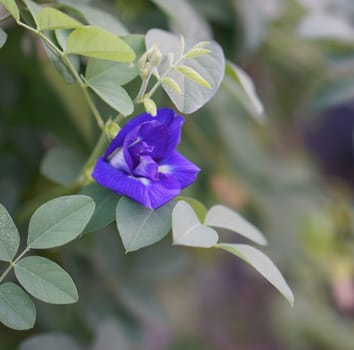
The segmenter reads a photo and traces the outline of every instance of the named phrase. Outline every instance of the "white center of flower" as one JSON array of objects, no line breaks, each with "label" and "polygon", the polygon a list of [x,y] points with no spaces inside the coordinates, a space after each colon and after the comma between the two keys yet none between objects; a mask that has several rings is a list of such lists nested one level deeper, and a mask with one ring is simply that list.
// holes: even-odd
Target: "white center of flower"
[{"label": "white center of flower", "polygon": [[158,167],[158,172],[161,173],[171,173],[171,166],[167,165],[162,165]]}]

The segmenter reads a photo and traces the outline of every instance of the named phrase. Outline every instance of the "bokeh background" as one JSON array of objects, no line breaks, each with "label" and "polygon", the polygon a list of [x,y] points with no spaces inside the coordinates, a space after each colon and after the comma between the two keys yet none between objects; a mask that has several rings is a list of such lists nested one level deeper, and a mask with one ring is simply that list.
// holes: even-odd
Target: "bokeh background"
[{"label": "bokeh background", "polygon": [[[259,275],[233,256],[218,252],[171,247],[170,238],[139,252],[125,255],[114,226],[86,236],[63,248],[45,253],[68,270],[79,287],[80,302],[72,306],[57,306],[38,303],[38,322],[30,332],[14,332],[0,325],[0,350],[37,350],[38,335],[47,345],[42,349],[143,350],[354,350],[354,245],[353,218],[354,162],[354,4],[353,0],[200,0],[178,1],[178,11],[168,11],[171,1],[130,0],[82,1],[72,3],[91,4],[113,14],[133,33],[144,33],[153,26],[181,32],[188,36],[211,34],[223,47],[226,57],[244,69],[252,78],[265,109],[263,118],[236,93],[224,85],[210,103],[189,118],[185,126],[181,151],[202,168],[198,182],[186,192],[209,206],[220,202],[240,212],[261,229],[271,242],[265,250],[284,274],[295,294],[295,304],[293,308]],[[41,163],[46,151],[59,144],[80,157],[87,157],[97,135],[86,106],[75,86],[68,86],[51,65],[38,42],[9,21],[0,24],[7,31],[9,38],[0,55],[0,200],[14,216],[25,235],[29,215],[38,205],[62,190],[41,175]],[[170,104],[161,92],[158,97],[159,106]]]}]

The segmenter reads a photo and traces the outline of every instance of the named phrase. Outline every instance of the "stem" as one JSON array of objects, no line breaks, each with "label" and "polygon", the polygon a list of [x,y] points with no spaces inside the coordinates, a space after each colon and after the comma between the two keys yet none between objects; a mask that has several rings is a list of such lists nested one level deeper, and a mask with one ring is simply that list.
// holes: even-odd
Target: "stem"
[{"label": "stem", "polygon": [[151,78],[153,72],[153,68],[151,66],[148,75],[143,81],[139,91],[135,99],[133,100],[137,103],[140,103],[142,98],[143,97],[145,93]]},{"label": "stem", "polygon": [[30,249],[30,248],[28,245],[23,252],[13,261],[10,262],[8,267],[0,277],[0,284],[4,279],[15,266],[18,261],[22,259],[22,257],[28,253]]},{"label": "stem", "polygon": [[93,114],[100,129],[103,130],[105,129],[105,124],[89,93],[88,89],[85,83],[83,82],[78,73],[72,64],[70,60],[63,51],[58,48],[54,43],[41,32],[38,30],[20,21],[19,20],[18,25],[30,31],[38,36],[60,57],[76,80],[79,85],[90,108]]}]

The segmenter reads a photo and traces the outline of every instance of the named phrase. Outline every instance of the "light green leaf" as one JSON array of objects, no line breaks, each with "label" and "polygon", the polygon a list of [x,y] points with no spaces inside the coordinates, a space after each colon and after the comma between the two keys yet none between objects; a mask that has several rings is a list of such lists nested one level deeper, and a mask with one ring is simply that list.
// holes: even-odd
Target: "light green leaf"
[{"label": "light green leaf", "polygon": [[[216,42],[211,41],[208,46],[210,53],[208,54],[185,60],[182,65],[189,68],[183,68],[184,72],[173,70],[166,75],[173,79],[181,89],[182,94],[174,89],[164,84],[163,88],[166,92],[179,111],[187,114],[192,113],[200,108],[212,98],[218,89],[224,76],[225,70],[225,61],[222,49]],[[172,52],[174,59],[173,64],[181,57],[181,41],[179,36],[157,29],[151,29],[146,36],[146,47],[149,49],[156,45],[161,52],[163,57],[157,69],[160,76],[163,76],[170,68],[168,54]],[[191,79],[191,75],[186,77],[187,72],[195,71],[202,79],[198,78],[200,82],[205,79],[204,86]],[[196,40],[185,39],[185,52],[187,52],[198,43]],[[206,87],[208,84],[210,84],[210,88]]]},{"label": "light green leaf", "polygon": [[87,81],[87,83],[94,92],[100,97],[110,106],[119,112],[126,116],[130,115],[134,110],[134,105],[132,100],[124,88],[111,78],[107,79],[102,79],[91,81]]},{"label": "light green leaf", "polygon": [[94,201],[96,205],[95,207],[95,211],[84,231],[86,233],[96,231],[100,229],[105,227],[110,224],[115,220],[115,216],[117,203],[120,198],[117,194],[95,183],[92,183],[82,189],[81,194],[91,197]]},{"label": "light green leaf", "polygon": [[135,58],[135,53],[125,42],[113,34],[101,28],[92,26],[86,26],[75,29],[69,36],[67,40],[66,54],[77,54],[85,56],[121,62],[132,62]]},{"label": "light green leaf", "polygon": [[38,349],[49,350],[80,350],[81,348],[77,343],[74,338],[71,337],[64,334],[56,333],[45,333],[43,334],[35,335],[28,338],[19,345],[19,350],[40,350]]},{"label": "light green leaf", "polygon": [[81,195],[73,195],[60,197],[50,201],[41,206],[34,214],[31,219],[29,224],[28,247],[36,249],[44,249],[56,247],[63,245],[73,240],[82,232],[89,221],[95,209],[95,204],[91,198]]},{"label": "light green leaf", "polygon": [[294,303],[294,296],[292,292],[284,278],[278,269],[268,256],[263,253],[257,249],[251,246],[243,244],[226,244],[222,243],[217,245],[216,247],[227,251],[239,257],[243,260],[249,264],[254,268],[274,286],[289,302],[292,306]]},{"label": "light green leaf", "polygon": [[138,76],[138,72],[137,59],[142,55],[145,50],[145,37],[142,35],[128,35],[120,38],[123,40],[135,51],[136,55],[136,61],[128,63],[123,63],[103,60],[92,58],[89,59],[88,62],[85,75],[86,79],[91,82],[100,82],[106,80],[110,80],[121,86],[126,84]]},{"label": "light green leaf", "polygon": [[85,162],[85,158],[81,153],[76,150],[62,145],[56,147],[49,150],[46,154],[41,164],[40,168],[41,174],[56,183],[63,185],[70,185],[80,174]]},{"label": "light green leaf", "polygon": [[248,113],[259,121],[264,121],[264,108],[262,103],[257,95],[254,84],[249,76],[240,68],[231,62],[227,60],[226,69],[226,73],[224,81],[224,85],[229,92],[238,100]]},{"label": "light green leaf", "polygon": [[66,14],[56,9],[47,7],[40,10],[37,17],[37,21],[39,30],[44,30],[67,29],[76,28],[82,26],[82,24],[76,20],[72,18]]},{"label": "light green leaf", "polygon": [[11,217],[4,206],[0,203],[0,261],[11,261],[15,256],[18,250],[20,242],[20,238],[18,230]]},{"label": "light green leaf", "polygon": [[151,0],[159,7],[168,15],[172,22],[170,22],[172,31],[176,33],[181,33],[187,37],[198,39],[204,39],[211,38],[212,34],[209,25],[193,6],[191,5],[190,1],[184,0]]},{"label": "light green leaf", "polygon": [[36,316],[36,310],[34,305],[32,301],[29,297],[20,287],[15,284],[10,282],[7,282],[0,285],[0,322],[6,326],[16,330],[27,330],[33,328],[35,322]]},{"label": "light green leaf", "polygon": [[199,201],[197,199],[185,196],[179,196],[178,195],[177,200],[181,200],[186,202],[192,207],[198,218],[200,222],[204,222],[207,212],[207,208]]},{"label": "light green leaf", "polygon": [[167,235],[171,228],[171,215],[174,203],[169,203],[156,210],[152,210],[144,207],[126,197],[122,197],[118,203],[116,210],[117,227],[123,243],[124,247],[127,252],[131,252],[152,244],[160,240]]},{"label": "light green leaf", "polygon": [[209,89],[211,89],[211,86],[208,81],[207,81],[198,73],[193,69],[185,65],[183,65],[175,67],[175,69],[183,74],[188,78]]},{"label": "light green leaf", "polygon": [[261,245],[266,245],[267,241],[263,234],[254,226],[237,213],[226,207],[221,205],[216,205],[209,209],[205,219],[205,225],[221,228],[235,232]]},{"label": "light green leaf", "polygon": [[20,17],[19,10],[15,1],[16,0],[0,0],[0,4],[2,4],[13,17],[14,17],[16,21],[19,21]]},{"label": "light green leaf", "polygon": [[161,83],[169,88],[170,88],[179,94],[182,95],[182,91],[178,84],[177,84],[175,80],[170,77],[165,77],[161,79]]},{"label": "light green leaf", "polygon": [[172,221],[173,243],[176,245],[181,245],[195,247],[209,248],[215,246],[218,240],[218,235],[216,231],[211,228],[201,224],[198,218],[193,209],[187,202],[183,201],[179,201],[175,207],[172,214]]},{"label": "light green leaf", "polygon": [[2,48],[5,44],[7,40],[7,35],[5,31],[1,28],[0,29],[0,48]]},{"label": "light green leaf", "polygon": [[16,277],[22,286],[32,295],[38,299],[45,302],[55,304],[69,304],[77,302],[78,298],[77,290],[74,283],[68,273],[62,269],[59,265],[46,258],[38,256],[28,256],[17,262],[14,269]]},{"label": "light green leaf", "polygon": [[35,23],[37,28],[38,28],[38,24],[37,17],[42,8],[42,7],[38,5],[38,4],[31,0],[23,0],[23,1],[31,14],[33,19]]}]

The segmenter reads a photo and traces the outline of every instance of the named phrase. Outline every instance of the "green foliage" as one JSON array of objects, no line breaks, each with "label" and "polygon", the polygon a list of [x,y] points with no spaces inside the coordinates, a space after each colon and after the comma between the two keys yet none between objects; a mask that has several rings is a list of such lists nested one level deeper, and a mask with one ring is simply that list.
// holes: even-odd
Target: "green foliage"
[{"label": "green foliage", "polygon": [[39,30],[43,31],[44,30],[69,29],[81,27],[82,24],[64,13],[58,10],[51,8],[44,8],[37,14],[37,21]]},{"label": "green foliage", "polygon": [[2,29],[0,27],[0,49],[4,46],[7,40],[7,36],[6,32]]},{"label": "green foliage", "polygon": [[11,217],[4,206],[0,203],[0,261],[11,261],[16,254],[19,248],[20,242],[20,238],[18,230],[13,221]]},{"label": "green foliage", "polygon": [[45,302],[55,304],[69,304],[77,302],[78,298],[77,290],[74,283],[71,278],[60,266],[48,259],[38,256],[29,256],[31,257],[26,257],[17,262],[14,269],[16,277],[25,290],[38,299]]},{"label": "green foliage", "polygon": [[36,317],[36,310],[34,304],[24,291],[20,287],[15,284],[11,282],[7,282],[0,285],[0,322],[9,327],[16,330],[26,330],[32,328],[34,325]]},{"label": "green foliage", "polygon": [[88,26],[84,27],[76,28],[69,36],[67,40],[66,54],[75,54],[120,62],[132,62],[135,58],[135,53],[125,42],[111,33],[101,28],[93,26]]},{"label": "green foliage", "polygon": [[0,0],[0,4],[2,4],[9,12],[15,19],[17,21],[18,21],[20,17],[19,10],[15,1],[16,0]]},{"label": "green foliage", "polygon": [[127,253],[128,252],[134,251],[142,248],[157,242],[167,235],[171,228],[171,215],[173,207],[173,203],[169,203],[156,210],[152,210],[144,207],[126,197],[122,197],[119,201],[116,210],[117,227],[124,247]]},{"label": "green foliage", "polygon": [[247,238],[252,241],[261,245],[266,245],[267,241],[263,234],[253,225],[240,216],[239,214],[224,206],[220,205],[216,205],[209,209],[206,215],[205,220],[205,224],[211,226],[228,230],[235,232]]},{"label": "green foliage", "polygon": [[280,292],[289,302],[292,306],[294,303],[294,296],[291,290],[283,277],[273,262],[263,253],[257,249],[251,246],[243,244],[232,244],[220,243],[216,247],[227,251],[239,257],[243,260],[249,264],[254,268],[264,277],[276,288],[280,291]]},{"label": "green foliage", "polygon": [[60,145],[49,150],[44,157],[40,168],[42,176],[43,175],[54,182],[63,185],[69,185],[73,183],[79,176],[84,165],[85,160],[82,154],[76,150],[66,146]]},{"label": "green foliage", "polygon": [[223,51],[217,43],[211,41],[208,45],[209,53],[204,55],[184,60],[184,55],[197,46],[199,41],[187,39],[184,46],[179,37],[173,34],[157,29],[152,29],[146,35],[146,46],[148,50],[155,45],[160,49],[163,57],[160,64],[157,68],[161,78],[170,77],[179,87],[179,89],[171,88],[167,83],[163,84],[164,89],[171,99],[179,111],[189,114],[196,111],[211,99],[218,89],[224,76],[224,58]]},{"label": "green foliage", "polygon": [[29,230],[27,243],[30,248],[39,249],[44,249],[56,247],[63,245],[77,238],[83,230],[89,221],[95,209],[95,204],[91,198],[81,195],[67,196],[57,198],[46,203],[36,210],[31,219],[29,225]]},{"label": "green foliage", "polygon": [[216,231],[209,227],[201,224],[197,216],[192,208],[187,202],[183,201],[179,201],[175,207],[172,214],[173,243],[176,245],[182,245],[194,247],[210,248],[216,245],[219,237]]}]

